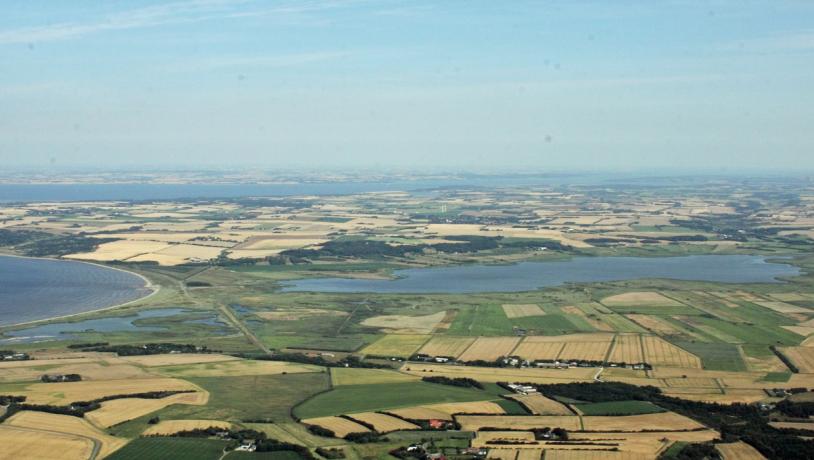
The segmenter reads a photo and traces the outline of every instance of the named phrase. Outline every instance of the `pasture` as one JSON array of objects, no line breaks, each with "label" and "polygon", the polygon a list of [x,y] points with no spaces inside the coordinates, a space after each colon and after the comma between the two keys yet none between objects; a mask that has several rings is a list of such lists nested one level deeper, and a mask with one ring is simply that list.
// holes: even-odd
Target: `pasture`
[{"label": "pasture", "polygon": [[316,395],[294,408],[294,414],[299,418],[310,418],[360,412],[379,411],[444,402],[461,402],[487,400],[495,398],[485,392],[478,390],[420,382],[405,382],[401,383],[366,385],[351,385],[337,387],[330,391]]},{"label": "pasture", "polygon": [[226,430],[230,429],[234,426],[228,422],[212,420],[162,420],[157,424],[150,426],[143,434],[147,436],[155,435],[168,436],[183,431],[189,431],[199,429],[216,428]]},{"label": "pasture", "polygon": [[349,385],[380,384],[415,381],[418,380],[418,377],[391,370],[382,369],[344,368],[338,367],[330,369],[331,381],[334,386]]},{"label": "pasture", "polygon": [[157,437],[135,438],[121,449],[110,456],[106,460],[136,460],[170,458],[174,460],[220,460],[227,442],[221,440],[189,438]]},{"label": "pasture", "polygon": [[411,356],[420,347],[426,343],[430,336],[426,335],[400,334],[388,334],[364,348],[361,353],[368,355],[406,358]]}]

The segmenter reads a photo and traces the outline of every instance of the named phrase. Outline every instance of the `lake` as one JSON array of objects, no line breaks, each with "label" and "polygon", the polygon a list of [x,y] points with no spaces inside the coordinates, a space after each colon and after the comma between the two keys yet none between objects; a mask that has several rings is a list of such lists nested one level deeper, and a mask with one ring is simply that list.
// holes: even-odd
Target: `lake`
[{"label": "lake", "polygon": [[678,257],[577,257],[561,261],[527,262],[509,265],[469,265],[449,267],[396,270],[394,280],[351,279],[345,278],[319,278],[298,280],[285,283],[283,292],[302,291],[325,292],[424,293],[520,292],[574,283],[617,281],[652,278],[730,283],[768,283],[779,282],[778,278],[798,275],[801,270],[789,264],[768,262],[764,257],[743,255],[695,255]]},{"label": "lake", "polygon": [[[165,331],[168,327],[158,326],[149,326],[136,324],[140,320],[154,318],[168,318],[195,312],[191,310],[177,308],[164,308],[139,311],[128,315],[85,320],[74,322],[63,322],[51,323],[7,332],[3,335],[7,337],[0,340],[0,344],[33,343],[59,339],[64,340],[79,338],[78,333],[91,331],[96,332],[144,332]],[[226,333],[223,328],[228,326],[218,319],[218,314],[213,312],[212,316],[204,318],[187,320],[183,323],[206,325],[221,328],[211,333],[219,335]]]},{"label": "lake", "polygon": [[143,278],[128,272],[80,262],[57,260],[0,256],[0,327],[31,321],[97,310],[138,299],[150,293]]}]

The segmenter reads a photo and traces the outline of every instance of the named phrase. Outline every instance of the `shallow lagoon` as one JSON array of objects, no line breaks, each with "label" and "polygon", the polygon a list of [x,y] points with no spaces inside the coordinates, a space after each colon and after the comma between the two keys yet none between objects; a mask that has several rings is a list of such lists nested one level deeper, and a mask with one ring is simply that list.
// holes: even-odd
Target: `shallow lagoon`
[{"label": "shallow lagoon", "polygon": [[513,292],[526,291],[572,283],[617,281],[652,278],[730,283],[770,283],[779,282],[778,277],[797,276],[801,272],[797,267],[784,263],[768,262],[763,256],[735,255],[695,255],[678,257],[578,257],[561,261],[527,262],[509,265],[469,265],[449,267],[398,270],[393,273],[399,278],[392,280],[382,280],[335,278],[321,278],[297,280],[286,284],[282,291],[404,293],[448,293]]},{"label": "shallow lagoon", "polygon": [[86,263],[71,261],[0,256],[0,326],[4,326],[37,320],[62,316],[96,310],[136,300],[150,293],[143,278],[128,272]]},{"label": "shallow lagoon", "polygon": [[[150,332],[167,330],[166,327],[139,325],[137,321],[152,318],[160,318],[177,316],[192,311],[182,308],[160,308],[162,309],[143,310],[130,315],[86,320],[75,322],[64,322],[54,323],[6,332],[6,339],[0,339],[0,344],[29,343],[53,340],[59,340],[76,339],[77,335],[71,333],[79,333],[91,331],[96,332]],[[199,324],[222,328],[229,326],[220,320],[216,314],[210,317],[186,320],[185,324]],[[225,333],[223,331],[216,331],[215,334]]]}]

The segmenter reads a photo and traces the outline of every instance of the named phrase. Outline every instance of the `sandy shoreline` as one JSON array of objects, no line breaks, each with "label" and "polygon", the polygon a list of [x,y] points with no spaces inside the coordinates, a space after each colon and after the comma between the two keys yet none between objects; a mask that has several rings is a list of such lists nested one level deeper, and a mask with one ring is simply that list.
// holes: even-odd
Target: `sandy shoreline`
[{"label": "sandy shoreline", "polygon": [[160,286],[154,284],[147,278],[140,274],[117,267],[108,266],[97,263],[78,260],[72,260],[42,257],[33,257],[10,254],[0,254],[3,257],[10,257],[71,263],[77,263],[93,265],[101,268],[115,270],[135,276],[139,278],[144,282],[144,286],[138,289],[145,288],[151,291],[144,296],[122,303],[91,310],[28,321],[3,325],[0,325],[0,330],[4,330],[24,326],[28,326],[51,321],[65,319],[81,315],[106,311],[127,306],[147,299],[153,296],[160,291]]}]

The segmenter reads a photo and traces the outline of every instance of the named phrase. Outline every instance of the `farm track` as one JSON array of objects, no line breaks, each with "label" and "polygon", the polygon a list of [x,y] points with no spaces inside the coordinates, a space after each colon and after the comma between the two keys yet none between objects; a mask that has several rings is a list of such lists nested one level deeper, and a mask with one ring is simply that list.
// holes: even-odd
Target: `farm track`
[{"label": "farm track", "polygon": [[[226,304],[219,304],[216,309],[237,329],[250,341],[259,349],[267,355],[271,356],[273,353],[234,313]],[[182,294],[189,300],[198,305],[203,304],[190,293],[185,281],[190,278],[208,271],[212,267],[206,267],[179,280],[179,284]]]}]

